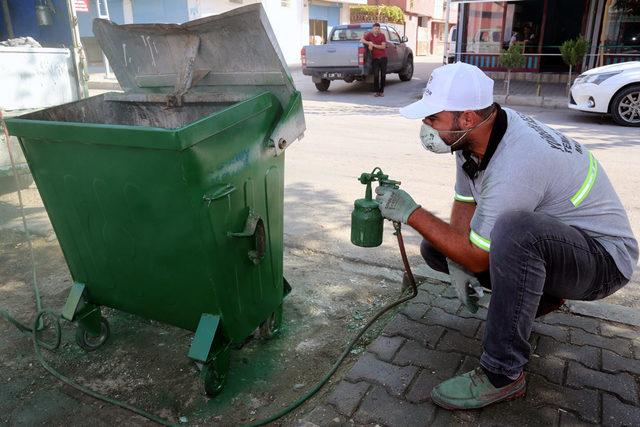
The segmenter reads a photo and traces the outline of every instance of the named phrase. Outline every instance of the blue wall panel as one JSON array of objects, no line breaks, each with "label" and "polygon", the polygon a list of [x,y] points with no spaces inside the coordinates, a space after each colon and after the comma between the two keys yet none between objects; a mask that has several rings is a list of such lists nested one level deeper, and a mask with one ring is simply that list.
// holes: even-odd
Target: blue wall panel
[{"label": "blue wall panel", "polygon": [[188,21],[188,15],[187,0],[135,0],[133,3],[133,17],[135,23],[182,23]]},{"label": "blue wall panel", "polygon": [[[77,12],[79,29],[81,37],[93,37],[92,24],[94,19],[98,17],[97,6],[95,0],[90,0],[89,7],[89,12]],[[108,0],[108,5],[110,20],[118,24],[124,24],[123,1],[121,0]]]},{"label": "blue wall panel", "polygon": [[309,19],[324,20],[328,22],[328,27],[332,27],[340,24],[340,7],[312,5],[309,8]]},{"label": "blue wall panel", "polygon": [[[23,37],[30,36],[46,47],[68,47],[72,45],[72,38],[67,10],[66,0],[52,0],[57,12],[53,16],[53,25],[49,26],[37,26],[35,10],[35,0],[9,0],[8,3],[13,30],[16,37]],[[4,40],[8,37],[8,32],[4,24],[4,18],[0,7],[0,38]]]}]

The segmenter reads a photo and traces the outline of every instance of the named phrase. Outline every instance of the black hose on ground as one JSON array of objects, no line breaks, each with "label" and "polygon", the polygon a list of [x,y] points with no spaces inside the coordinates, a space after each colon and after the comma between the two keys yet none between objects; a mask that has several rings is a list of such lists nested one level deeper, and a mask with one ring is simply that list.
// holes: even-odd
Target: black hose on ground
[{"label": "black hose on ground", "polygon": [[338,359],[324,377],[302,396],[291,404],[275,414],[267,418],[249,424],[250,427],[266,425],[290,413],[316,394],[329,380],[334,374],[347,357],[355,345],[362,337],[366,332],[379,318],[392,309],[414,298],[418,295],[418,290],[417,285],[409,264],[401,231],[401,223],[397,222],[393,222],[401,256],[406,274],[412,293],[385,306],[379,311],[363,326],[355,337],[351,340]]}]

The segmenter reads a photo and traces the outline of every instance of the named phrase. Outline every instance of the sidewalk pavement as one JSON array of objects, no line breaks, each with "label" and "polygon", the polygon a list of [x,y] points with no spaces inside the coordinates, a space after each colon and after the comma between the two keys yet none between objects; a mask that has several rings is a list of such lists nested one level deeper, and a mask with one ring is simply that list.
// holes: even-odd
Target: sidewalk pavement
[{"label": "sidewalk pavement", "polygon": [[494,99],[501,104],[510,105],[555,108],[567,108],[568,100],[567,88],[565,83],[540,83],[528,81],[510,81],[509,96],[506,96],[506,80],[494,80]]},{"label": "sidewalk pavement", "polygon": [[477,367],[482,349],[481,342],[487,310],[482,307],[475,316],[462,308],[450,286],[431,280],[421,284],[418,296],[407,304],[385,328],[382,335],[372,342],[348,372],[323,399],[321,403],[298,419],[297,427],[356,425],[414,426],[435,425],[476,425],[485,426],[540,425],[563,426],[588,425],[640,425],[640,403],[638,389],[640,374],[640,339],[636,328],[558,311],[545,316],[535,323],[531,338],[532,358],[526,369],[528,385],[526,397],[477,410],[452,412],[436,407],[430,400],[430,390],[444,380]]}]

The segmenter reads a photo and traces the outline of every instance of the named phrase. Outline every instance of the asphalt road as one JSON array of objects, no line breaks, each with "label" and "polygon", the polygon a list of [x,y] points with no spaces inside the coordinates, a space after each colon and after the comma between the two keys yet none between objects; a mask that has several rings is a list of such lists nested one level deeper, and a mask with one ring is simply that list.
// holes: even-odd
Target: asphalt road
[{"label": "asphalt road", "polygon": [[[368,84],[332,82],[329,92],[318,93],[310,78],[297,71],[293,73],[295,83],[303,95],[307,126],[306,137],[287,149],[286,174],[285,241],[290,245],[307,247],[349,258],[390,266],[401,265],[389,223],[383,247],[371,249],[357,248],[350,243],[349,222],[354,199],[363,197],[364,187],[355,178],[379,165],[392,179],[402,180],[402,187],[427,209],[444,219],[448,219],[453,194],[454,172],[454,156],[431,154],[422,149],[418,137],[420,122],[405,119],[398,114],[398,108],[419,98],[431,70],[439,64],[424,61],[416,64],[415,78],[410,82],[401,82],[396,75],[390,75],[384,99],[373,97]],[[635,235],[640,237],[640,193],[637,186],[640,181],[640,129],[616,126],[610,118],[571,111],[567,108],[549,109],[513,106],[519,110],[565,133],[593,151],[613,183],[628,213]],[[411,229],[406,231],[412,263],[422,270],[418,247],[420,239]],[[619,298],[621,304],[630,305],[624,298]]]}]

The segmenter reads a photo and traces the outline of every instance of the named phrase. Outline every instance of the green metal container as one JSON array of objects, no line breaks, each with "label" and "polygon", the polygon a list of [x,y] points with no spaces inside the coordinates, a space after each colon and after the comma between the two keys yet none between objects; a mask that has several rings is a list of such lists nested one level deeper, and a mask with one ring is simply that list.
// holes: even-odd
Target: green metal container
[{"label": "green metal container", "polygon": [[229,361],[229,344],[243,341],[259,327],[268,334],[274,332],[281,320],[282,301],[288,285],[283,284],[283,201],[284,149],[303,134],[305,127],[300,94],[296,91],[261,4],[257,4],[181,25],[148,24],[118,26],[102,19],[94,21],[94,31],[125,93],[106,94],[7,120],[8,130],[19,139],[75,282],[62,315],[79,323],[77,342],[89,351],[100,346],[108,334],[108,325],[99,313],[102,305],[197,332],[188,356],[204,364],[205,387],[210,395],[221,390]]}]

